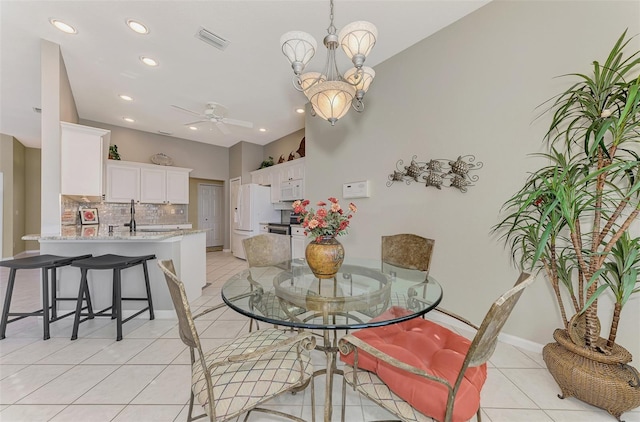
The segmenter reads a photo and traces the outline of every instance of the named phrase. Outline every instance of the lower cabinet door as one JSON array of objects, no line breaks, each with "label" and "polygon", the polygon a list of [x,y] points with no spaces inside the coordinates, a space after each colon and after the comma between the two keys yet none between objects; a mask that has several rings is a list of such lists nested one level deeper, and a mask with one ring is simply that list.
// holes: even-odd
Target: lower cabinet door
[{"label": "lower cabinet door", "polygon": [[291,239],[292,259],[301,259],[305,257],[305,247],[306,241],[305,243],[306,238],[303,236],[292,236]]}]

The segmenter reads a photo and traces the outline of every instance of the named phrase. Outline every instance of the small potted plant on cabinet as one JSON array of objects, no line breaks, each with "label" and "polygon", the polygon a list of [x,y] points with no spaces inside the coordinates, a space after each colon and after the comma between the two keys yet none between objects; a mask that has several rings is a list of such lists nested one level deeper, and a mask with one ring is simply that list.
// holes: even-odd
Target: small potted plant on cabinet
[{"label": "small potted plant on cabinet", "polygon": [[[543,356],[549,370],[562,390],[561,398],[571,396],[607,410],[618,419],[622,413],[640,405],[640,378],[637,370],[629,365],[632,355],[615,341],[622,310],[630,295],[640,291],[638,276],[640,270],[639,239],[629,235],[629,228],[640,212],[640,78],[639,74],[640,52],[625,55],[623,51],[631,45],[625,31],[618,40],[604,63],[594,61],[592,76],[579,73],[570,75],[576,82],[548,103],[552,118],[545,140],[548,145],[548,153],[540,154],[546,165],[530,175],[523,187],[505,203],[503,210],[507,216],[493,228],[508,245],[516,262],[524,268],[541,270],[551,283],[564,325],[553,333],[556,341],[544,347]],[[607,339],[600,337],[600,323],[598,317],[598,300],[605,292],[612,293],[614,300],[612,320]]]}]

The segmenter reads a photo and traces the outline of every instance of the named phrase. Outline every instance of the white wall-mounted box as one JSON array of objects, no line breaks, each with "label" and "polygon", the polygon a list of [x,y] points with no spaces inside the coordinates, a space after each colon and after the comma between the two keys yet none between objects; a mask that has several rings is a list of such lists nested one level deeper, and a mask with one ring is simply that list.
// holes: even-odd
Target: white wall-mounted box
[{"label": "white wall-mounted box", "polygon": [[369,180],[361,181],[347,183],[343,184],[343,198],[347,199],[356,198],[365,198],[370,197]]}]

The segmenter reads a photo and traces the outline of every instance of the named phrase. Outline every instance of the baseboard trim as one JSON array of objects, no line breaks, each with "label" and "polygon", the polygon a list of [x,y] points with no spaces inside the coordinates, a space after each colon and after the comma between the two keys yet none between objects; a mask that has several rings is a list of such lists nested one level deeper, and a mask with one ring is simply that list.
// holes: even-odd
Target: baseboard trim
[{"label": "baseboard trim", "polygon": [[[174,310],[154,310],[155,319],[167,320],[171,319],[175,319],[177,323],[177,318],[176,314]],[[134,310],[123,310],[123,318],[126,318],[138,311]],[[146,319],[150,318],[146,312],[134,318],[135,319]]]},{"label": "baseboard trim", "polygon": [[[544,345],[506,333],[502,333],[498,336],[500,341],[518,348],[535,353],[542,353]],[[472,333],[475,332],[463,323],[449,316],[443,314],[436,311],[428,313],[427,318],[450,325],[458,329]]]}]

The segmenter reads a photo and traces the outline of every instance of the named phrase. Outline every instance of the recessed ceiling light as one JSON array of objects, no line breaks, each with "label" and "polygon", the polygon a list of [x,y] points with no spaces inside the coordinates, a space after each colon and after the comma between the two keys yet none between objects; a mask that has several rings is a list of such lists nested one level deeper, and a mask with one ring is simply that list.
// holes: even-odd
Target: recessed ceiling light
[{"label": "recessed ceiling light", "polygon": [[189,129],[194,131],[198,130],[198,128],[194,126],[189,126]]},{"label": "recessed ceiling light", "polygon": [[295,111],[300,114],[303,114],[305,112],[304,108],[297,108]]},{"label": "recessed ceiling light", "polygon": [[141,56],[140,59],[143,63],[149,66],[153,67],[158,66],[158,62],[152,58],[144,56]]},{"label": "recessed ceiling light", "polygon": [[266,129],[264,128],[260,128],[259,131],[262,132],[266,132]]},{"label": "recessed ceiling light", "polygon": [[143,24],[137,21],[132,19],[127,19],[126,22],[127,26],[135,32],[139,34],[148,34],[149,32],[148,28]]},{"label": "recessed ceiling light", "polygon": [[136,122],[135,121],[135,120],[131,118],[127,117],[123,117],[123,121],[124,120],[130,123]]},{"label": "recessed ceiling light", "polygon": [[51,18],[49,22],[53,25],[59,30],[68,34],[75,34],[78,32],[75,28],[68,24],[60,20]]},{"label": "recessed ceiling light", "polygon": [[127,95],[122,94],[118,96],[123,100],[128,101],[132,101],[133,99],[133,98]]}]

